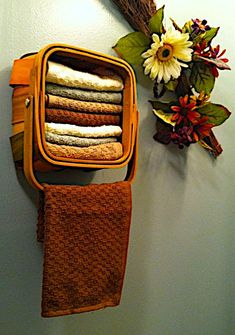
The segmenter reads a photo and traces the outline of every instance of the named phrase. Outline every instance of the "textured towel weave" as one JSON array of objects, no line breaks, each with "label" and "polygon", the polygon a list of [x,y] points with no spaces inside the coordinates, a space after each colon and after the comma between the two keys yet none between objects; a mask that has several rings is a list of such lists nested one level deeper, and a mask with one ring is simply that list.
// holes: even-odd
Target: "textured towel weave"
[{"label": "textured towel weave", "polygon": [[107,127],[106,125],[94,127],[86,127],[73,125],[69,124],[49,123],[45,123],[45,130],[55,134],[62,135],[68,135],[82,137],[90,137],[94,138],[103,137],[116,137],[121,135],[122,131],[122,129],[118,126],[108,125]]},{"label": "textured towel weave", "polygon": [[85,90],[63,86],[48,83],[46,86],[46,93],[52,94],[53,95],[65,97],[73,99],[85,101],[102,102],[109,103],[120,104],[122,100],[122,95],[121,93],[111,92],[101,92]]},{"label": "textured towel weave", "polygon": [[131,188],[129,182],[117,182],[119,183],[97,185],[77,186],[44,185],[45,203],[43,211],[45,215],[44,244],[44,261],[42,295],[42,316],[50,317],[96,310],[105,307],[118,305],[120,301],[125,269],[128,245],[131,215]]},{"label": "textured towel weave", "polygon": [[71,110],[80,112],[99,113],[106,114],[104,113],[111,114],[118,114],[122,113],[122,111],[123,107],[120,105],[103,103],[93,102],[89,102],[72,99],[56,96],[55,96],[48,94],[46,97],[46,106],[50,108],[57,108]]},{"label": "textured towel weave", "polygon": [[123,148],[121,143],[117,142],[102,144],[85,148],[81,148],[73,146],[62,145],[52,144],[47,141],[47,146],[52,155],[59,157],[86,160],[116,160],[123,156]]},{"label": "textured towel weave", "polygon": [[99,144],[115,142],[117,141],[117,138],[113,137],[99,138],[87,138],[71,136],[64,135],[60,135],[49,132],[45,132],[45,137],[48,142],[62,145],[66,145],[84,147],[88,147],[94,145],[99,145]]},{"label": "textured towel weave", "polygon": [[82,126],[90,126],[111,125],[120,125],[120,115],[98,114],[84,113],[74,112],[66,110],[60,109],[52,109],[46,108],[46,122],[62,123],[71,124]]},{"label": "textured towel weave", "polygon": [[104,68],[104,75],[98,75],[85,72],[78,71],[64,65],[50,61],[48,63],[48,72],[46,77],[46,81],[49,82],[65,86],[72,87],[87,89],[101,91],[119,91],[123,90],[123,82],[121,78],[117,75],[113,73],[106,76]]}]

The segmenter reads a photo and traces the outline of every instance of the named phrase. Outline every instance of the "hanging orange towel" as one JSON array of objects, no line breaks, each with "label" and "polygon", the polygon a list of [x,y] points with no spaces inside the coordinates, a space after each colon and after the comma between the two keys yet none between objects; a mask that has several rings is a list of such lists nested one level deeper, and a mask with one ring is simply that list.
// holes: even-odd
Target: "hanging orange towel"
[{"label": "hanging orange towel", "polygon": [[40,214],[44,217],[44,226],[41,220],[39,227],[40,237],[44,239],[44,261],[42,295],[42,317],[49,317],[91,311],[110,306],[117,306],[120,302],[125,270],[131,217],[131,186],[128,181],[98,185],[78,186],[44,185],[44,207]]}]

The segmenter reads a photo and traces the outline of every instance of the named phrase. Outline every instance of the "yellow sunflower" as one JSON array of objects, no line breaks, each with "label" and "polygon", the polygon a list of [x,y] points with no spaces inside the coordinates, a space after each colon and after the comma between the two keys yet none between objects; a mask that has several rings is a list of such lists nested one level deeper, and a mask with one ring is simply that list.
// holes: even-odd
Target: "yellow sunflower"
[{"label": "yellow sunflower", "polygon": [[182,33],[175,29],[171,28],[166,33],[161,36],[161,41],[157,34],[152,35],[153,42],[150,49],[143,53],[142,56],[145,60],[143,64],[145,68],[144,74],[149,75],[152,80],[156,79],[159,84],[163,80],[166,84],[171,79],[177,79],[180,75],[181,71],[181,67],[185,67],[189,66],[183,62],[190,62],[192,58],[192,53],[193,51],[190,47],[193,43],[187,39],[189,39],[189,33]]}]

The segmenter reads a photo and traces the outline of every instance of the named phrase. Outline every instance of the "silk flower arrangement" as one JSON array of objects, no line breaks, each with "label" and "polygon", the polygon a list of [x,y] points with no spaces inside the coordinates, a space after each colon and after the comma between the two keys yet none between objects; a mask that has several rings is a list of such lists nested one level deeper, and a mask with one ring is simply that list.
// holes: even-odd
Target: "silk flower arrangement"
[{"label": "silk flower arrangement", "polygon": [[221,125],[231,114],[225,106],[210,102],[210,94],[219,75],[219,70],[229,70],[228,59],[223,57],[226,50],[221,51],[219,45],[213,47],[212,43],[219,30],[208,25],[206,20],[193,19],[185,23],[181,29],[173,19],[171,28],[167,29],[163,26],[164,10],[164,5],[153,14],[147,23],[148,30],[133,32],[119,39],[114,48],[117,54],[133,66],[141,65],[145,74],[154,82],[153,91],[155,99],[150,101],[153,107],[153,112],[157,118],[157,131],[153,139],[165,144],[174,143],[180,148],[196,143],[202,144],[215,158],[223,151],[212,130],[213,127]]}]

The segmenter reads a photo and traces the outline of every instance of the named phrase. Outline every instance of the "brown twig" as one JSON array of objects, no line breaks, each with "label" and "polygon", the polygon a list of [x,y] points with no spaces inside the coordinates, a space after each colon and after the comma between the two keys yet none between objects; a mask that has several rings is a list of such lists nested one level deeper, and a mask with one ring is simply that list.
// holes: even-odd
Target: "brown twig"
[{"label": "brown twig", "polygon": [[129,23],[134,29],[134,30],[141,31],[145,34],[149,36],[150,35],[150,31],[148,25],[148,23],[150,19],[156,12],[156,5],[154,1],[155,0],[113,0],[113,1],[119,8]]},{"label": "brown twig", "polygon": [[217,139],[212,130],[211,129],[209,136],[205,137],[204,139],[200,141],[200,144],[208,151],[212,154],[214,158],[218,157],[222,152],[223,150]]}]

